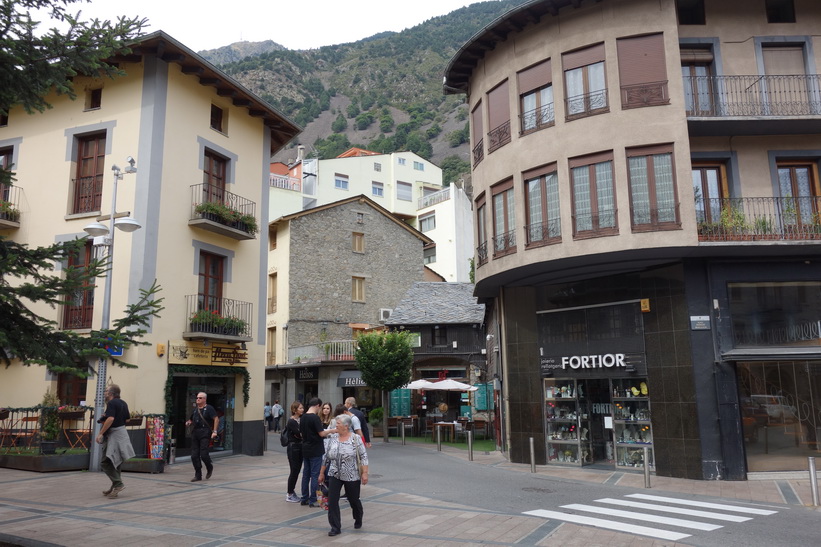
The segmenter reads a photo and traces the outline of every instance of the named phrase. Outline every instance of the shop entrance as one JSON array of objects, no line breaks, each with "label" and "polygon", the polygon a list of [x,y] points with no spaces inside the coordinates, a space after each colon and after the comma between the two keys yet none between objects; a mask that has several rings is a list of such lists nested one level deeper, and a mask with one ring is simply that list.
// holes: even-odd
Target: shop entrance
[{"label": "shop entrance", "polygon": [[580,381],[588,398],[590,412],[589,431],[592,447],[592,464],[603,464],[611,469],[614,462],[613,449],[613,439],[612,428],[605,428],[605,418],[612,416],[610,380],[606,379],[589,379]]},{"label": "shop entrance", "polygon": [[196,403],[196,395],[200,392],[205,392],[207,396],[207,404],[213,406],[220,418],[218,437],[210,446],[211,451],[228,450],[232,448],[232,438],[234,414],[233,409],[234,392],[233,394],[234,376],[209,376],[196,375],[192,376],[174,376],[171,391],[173,412],[169,422],[173,425],[172,436],[176,441],[176,456],[190,455],[191,449],[191,439],[185,435],[185,421],[190,417]]}]

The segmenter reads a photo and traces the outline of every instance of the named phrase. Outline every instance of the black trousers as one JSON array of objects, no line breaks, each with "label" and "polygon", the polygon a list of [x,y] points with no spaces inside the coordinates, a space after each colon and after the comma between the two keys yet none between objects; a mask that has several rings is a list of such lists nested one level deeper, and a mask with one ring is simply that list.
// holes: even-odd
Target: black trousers
[{"label": "black trousers", "polygon": [[345,493],[352,510],[355,523],[362,521],[363,515],[363,508],[360,498],[361,481],[343,481],[334,477],[326,477],[326,481],[328,486],[328,520],[332,530],[341,530],[341,521],[340,508],[339,504],[341,491],[344,485]]},{"label": "black trousers", "polygon": [[202,478],[202,464],[204,463],[206,470],[209,472],[213,470],[213,466],[209,451],[209,447],[211,430],[206,428],[195,429],[192,435],[191,459],[195,472],[196,477]]},{"label": "black trousers", "polygon": [[290,472],[287,483],[287,493],[290,494],[295,493],[295,489],[303,461],[301,445],[299,444],[290,443],[287,448],[287,453],[290,470]]}]

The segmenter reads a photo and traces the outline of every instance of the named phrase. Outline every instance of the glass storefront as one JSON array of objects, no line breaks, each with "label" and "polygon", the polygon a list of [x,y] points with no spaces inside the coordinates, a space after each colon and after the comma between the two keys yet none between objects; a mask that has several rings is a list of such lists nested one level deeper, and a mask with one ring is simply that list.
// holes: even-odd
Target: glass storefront
[{"label": "glass storefront", "polygon": [[821,433],[821,362],[812,361],[738,362],[739,399],[747,460],[748,472],[806,470],[808,456],[818,456],[820,447],[817,439]]}]

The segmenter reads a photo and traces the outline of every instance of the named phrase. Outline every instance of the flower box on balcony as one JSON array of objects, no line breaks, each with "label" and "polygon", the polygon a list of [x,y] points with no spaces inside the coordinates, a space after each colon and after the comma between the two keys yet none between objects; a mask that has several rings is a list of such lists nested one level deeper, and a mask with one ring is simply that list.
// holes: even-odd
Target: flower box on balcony
[{"label": "flower box on balcony", "polygon": [[216,233],[237,239],[253,239],[258,230],[258,226],[254,215],[242,213],[224,204],[217,202],[204,202],[197,204],[194,208],[194,212],[197,217],[191,219],[188,224]]}]

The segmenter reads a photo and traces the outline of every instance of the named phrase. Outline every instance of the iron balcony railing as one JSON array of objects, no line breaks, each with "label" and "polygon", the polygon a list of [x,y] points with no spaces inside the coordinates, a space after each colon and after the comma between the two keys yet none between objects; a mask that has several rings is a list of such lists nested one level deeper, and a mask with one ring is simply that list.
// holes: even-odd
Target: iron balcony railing
[{"label": "iron balcony railing", "polygon": [[101,210],[103,179],[103,175],[94,175],[96,176],[79,177],[72,180],[73,192],[73,199],[72,214],[96,212]]},{"label": "iron balcony railing", "polygon": [[614,208],[609,210],[605,210],[598,213],[577,214],[573,216],[574,236],[578,237],[595,236],[616,233],[617,229],[616,224],[617,210]]},{"label": "iron balcony railing", "polygon": [[508,120],[488,132],[489,147],[488,152],[491,153],[494,151],[511,142],[510,120]]},{"label": "iron balcony railing", "polygon": [[271,173],[269,175],[269,187],[278,188],[300,192],[301,192],[301,182],[298,178]]},{"label": "iron balcony railing", "polygon": [[325,361],[354,361],[355,352],[357,347],[357,340],[332,340],[314,344],[289,347],[288,352],[288,364],[317,363]]},{"label": "iron balcony railing", "polygon": [[472,150],[473,165],[474,169],[484,158],[483,143],[483,139],[480,139],[477,143]]},{"label": "iron balcony railing", "polygon": [[432,206],[450,199],[450,188],[446,188],[418,199],[417,209],[423,209]]},{"label": "iron balcony railing", "polygon": [[607,89],[605,89],[566,98],[566,120],[569,121],[575,119],[605,112],[609,110]]},{"label": "iron balcony railing", "polygon": [[494,246],[494,257],[498,257],[513,253],[516,251],[516,242],[515,231],[513,230],[507,232],[495,235],[492,238]]},{"label": "iron balcony railing", "polygon": [[253,303],[223,298],[218,298],[200,294],[186,295],[186,321],[185,332],[202,333],[207,335],[251,338],[253,313]]},{"label": "iron balcony railing", "polygon": [[555,125],[554,108],[554,104],[550,103],[543,106],[526,112],[520,115],[520,130],[521,134],[525,134]]},{"label": "iron balcony railing", "polygon": [[549,221],[530,224],[525,226],[525,232],[527,237],[526,246],[544,245],[561,242],[561,219],[554,219]]},{"label": "iron balcony railing", "polygon": [[821,197],[768,197],[696,199],[695,205],[699,240],[704,241],[773,240],[821,240]]},{"label": "iron balcony railing", "polygon": [[256,232],[255,202],[230,192],[219,186],[202,183],[191,186],[192,200],[191,219],[203,218],[246,232],[252,233]]},{"label": "iron balcony railing", "polygon": [[478,259],[477,267],[487,264],[488,260],[488,242],[486,241],[482,243],[477,247],[477,261]]},{"label": "iron balcony railing", "polygon": [[15,186],[4,184],[0,184],[0,220],[12,222],[19,222],[20,214],[19,205],[20,207],[20,188]]},{"label": "iron balcony railing", "polygon": [[693,117],[795,116],[821,115],[821,75],[748,75],[726,76],[685,76],[684,81],[687,115]]}]

